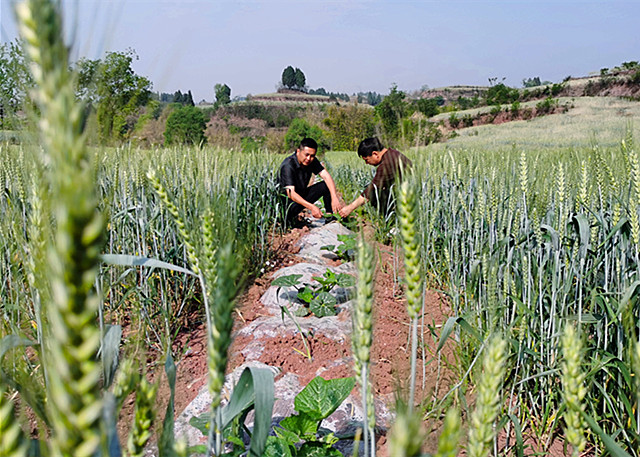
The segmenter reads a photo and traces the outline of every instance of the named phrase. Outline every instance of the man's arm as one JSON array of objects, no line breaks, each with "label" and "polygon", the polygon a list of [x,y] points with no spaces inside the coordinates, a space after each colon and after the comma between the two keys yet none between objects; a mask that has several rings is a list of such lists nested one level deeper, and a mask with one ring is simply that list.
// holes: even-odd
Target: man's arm
[{"label": "man's arm", "polygon": [[343,206],[337,194],[336,187],[334,182],[332,178],[326,169],[324,169],[318,174],[325,182],[329,190],[331,196],[332,202],[332,210],[334,213],[340,211],[343,207]]},{"label": "man's arm", "polygon": [[315,205],[311,203],[306,200],[295,191],[293,186],[288,186],[285,188],[288,197],[294,202],[297,203],[310,210],[314,218],[318,218],[322,217],[322,213],[320,209]]},{"label": "man's arm", "polygon": [[339,212],[340,216],[345,217],[346,217],[350,214],[357,208],[363,205],[367,202],[367,199],[362,195],[360,195],[350,204],[343,207]]}]

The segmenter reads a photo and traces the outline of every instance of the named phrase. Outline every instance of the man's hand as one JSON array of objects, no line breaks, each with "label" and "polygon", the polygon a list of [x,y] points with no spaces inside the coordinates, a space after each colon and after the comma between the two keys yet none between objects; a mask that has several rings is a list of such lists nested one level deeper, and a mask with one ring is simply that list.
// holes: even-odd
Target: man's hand
[{"label": "man's hand", "polygon": [[344,207],[343,203],[338,199],[332,199],[332,209],[333,213],[339,213]]},{"label": "man's hand", "polygon": [[347,217],[353,210],[353,208],[351,208],[351,205],[345,205],[347,206],[343,206],[338,212],[342,218]]},{"label": "man's hand", "polygon": [[345,206],[341,209],[339,211],[340,216],[345,217],[346,217],[350,214],[357,208],[361,206],[367,202],[367,199],[363,196],[361,195],[355,199],[351,204]]},{"label": "man's hand", "polygon": [[322,213],[320,209],[316,206],[314,205],[313,204],[311,208],[309,208],[313,217],[317,219],[322,217]]}]

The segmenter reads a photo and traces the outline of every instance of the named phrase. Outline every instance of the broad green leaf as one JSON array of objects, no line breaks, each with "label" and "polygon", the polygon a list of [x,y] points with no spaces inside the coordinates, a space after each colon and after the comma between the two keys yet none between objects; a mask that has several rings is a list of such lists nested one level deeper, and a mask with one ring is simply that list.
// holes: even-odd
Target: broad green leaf
[{"label": "broad green leaf", "polygon": [[103,368],[104,382],[106,389],[110,386],[113,380],[118,367],[118,362],[119,358],[122,333],[122,327],[119,325],[107,325],[106,330],[99,353],[101,356]]},{"label": "broad green leaf", "polygon": [[278,426],[274,427],[274,431],[277,437],[293,446],[300,441],[301,437],[297,433],[282,427]]},{"label": "broad green leaf", "polygon": [[26,338],[11,334],[0,339],[0,383],[4,383],[9,385],[21,394],[22,398],[47,425],[50,425],[45,406],[45,397],[43,388],[37,382],[31,382],[32,378],[25,374],[27,383],[21,382],[17,382],[13,377],[2,370],[2,362],[7,352],[19,347],[39,346],[39,344]]},{"label": "broad green leaf", "polygon": [[141,256],[137,256],[120,254],[102,254],[101,258],[103,262],[110,265],[123,266],[143,266],[153,268],[161,268],[187,274],[197,276],[193,271],[173,264]]},{"label": "broad green leaf", "polygon": [[263,455],[265,457],[292,457],[291,449],[290,448],[288,442],[277,437],[273,436],[269,436],[267,441]]},{"label": "broad green leaf", "polygon": [[640,286],[640,280],[636,280],[628,287],[619,303],[619,309],[618,311],[621,315],[625,310],[628,304],[632,301],[633,297],[637,297],[636,291]]},{"label": "broad green leaf", "polygon": [[158,445],[159,457],[173,457],[174,453],[174,416],[176,371],[176,367],[172,357],[170,347],[167,352],[167,358],[165,364],[165,373],[166,373],[170,389],[170,397],[163,423],[162,431]]},{"label": "broad green leaf", "polygon": [[343,288],[353,287],[355,284],[355,278],[349,274],[341,273],[336,276],[336,285]]},{"label": "broad green leaf", "polygon": [[335,297],[327,292],[320,292],[311,302],[309,306],[310,310],[318,317],[334,316],[338,313],[335,307],[337,303],[337,301]]},{"label": "broad green leaf", "polygon": [[289,416],[280,422],[281,427],[294,433],[303,440],[308,439],[316,435],[318,428],[318,421],[312,419],[305,414],[303,414]]},{"label": "broad green leaf", "polygon": [[631,455],[622,449],[615,441],[615,440],[605,433],[599,426],[593,418],[581,410],[580,412],[582,416],[593,431],[595,433],[601,438],[607,449],[613,457],[631,457]]},{"label": "broad green leaf", "polygon": [[195,428],[200,431],[203,436],[208,436],[209,432],[210,425],[211,413],[208,411],[203,414],[199,416],[194,416],[189,420],[189,424]]},{"label": "broad green leaf", "polygon": [[332,252],[335,250],[335,245],[326,245],[321,247],[320,246],[320,250],[324,250]]},{"label": "broad green leaf", "polygon": [[440,338],[437,349],[438,353],[442,348],[446,342],[452,331],[456,323],[458,318],[454,316],[450,316],[447,320],[444,325],[441,332]]},{"label": "broad green leaf", "polygon": [[309,287],[305,287],[297,293],[297,298],[300,300],[308,304],[310,304],[314,297],[314,291]]},{"label": "broad green leaf", "polygon": [[[255,406],[255,415],[253,431],[250,446],[250,456],[261,456],[270,430],[274,399],[274,384],[272,372],[266,368],[247,367],[242,373],[231,395],[229,402],[222,410],[222,424],[223,430],[238,416]],[[208,431],[208,427],[203,424],[205,417],[210,416],[205,414],[193,425],[200,429]]]},{"label": "broad green leaf", "polygon": [[289,275],[281,276],[272,281],[271,285],[278,287],[293,287],[298,286],[300,278],[302,278],[303,274],[293,274]]},{"label": "broad green leaf", "polygon": [[294,401],[295,410],[301,413],[304,413],[313,419],[320,421],[324,419],[333,413],[347,397],[353,389],[356,380],[352,377],[333,379],[327,381],[320,377],[316,377],[297,395]]},{"label": "broad green leaf", "polygon": [[328,445],[327,444],[315,441],[305,442],[297,452],[297,457],[343,457],[343,454],[339,451]]}]

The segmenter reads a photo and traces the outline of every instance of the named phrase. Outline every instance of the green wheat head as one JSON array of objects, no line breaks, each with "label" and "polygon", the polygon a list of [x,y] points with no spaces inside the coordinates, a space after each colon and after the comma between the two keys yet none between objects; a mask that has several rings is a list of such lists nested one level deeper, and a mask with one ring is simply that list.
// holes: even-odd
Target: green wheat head
[{"label": "green wheat head", "polygon": [[461,423],[459,414],[457,409],[453,408],[448,410],[445,416],[443,427],[443,430],[439,438],[436,457],[456,457],[458,454],[458,445],[461,435]]},{"label": "green wheat head", "polygon": [[399,209],[398,209],[400,229],[403,244],[405,264],[407,307],[410,318],[414,319],[419,316],[422,306],[422,299],[423,278],[421,269],[421,260],[420,237],[418,223],[418,198],[415,183],[410,183],[408,178],[400,184],[399,193]]},{"label": "green wheat head", "polygon": [[135,409],[133,425],[128,438],[127,446],[130,457],[141,457],[145,455],[144,450],[152,435],[151,427],[155,417],[155,402],[157,390],[157,384],[151,384],[144,378],[142,378],[136,392]]},{"label": "green wheat head", "polygon": [[472,412],[467,453],[471,457],[487,457],[495,434],[493,426],[500,410],[501,400],[501,388],[505,374],[507,355],[507,345],[505,340],[496,336],[489,341],[484,358],[482,373],[477,388],[477,400],[475,410]]},{"label": "green wheat head", "polygon": [[94,322],[99,300],[93,289],[100,261],[99,257],[104,241],[104,221],[99,213],[94,186],[94,174],[89,160],[82,130],[83,107],[76,102],[73,79],[68,71],[68,60],[58,3],[44,0],[30,0],[17,5],[16,10],[35,82],[38,86],[33,95],[41,111],[40,127],[50,168],[49,176],[55,221],[54,246],[49,250],[48,261],[52,303],[45,304],[50,326],[44,360],[49,376],[47,380],[48,405],[53,428],[51,446],[54,455],[87,457],[93,455],[100,443],[100,420],[102,409],[99,387],[100,369],[95,359],[101,338]]},{"label": "green wheat head", "polygon": [[363,238],[359,236],[357,250],[358,254],[357,261],[358,274],[356,303],[354,308],[353,321],[352,343],[356,373],[359,374],[363,365],[369,364],[372,341],[373,327],[372,312],[374,296],[374,261],[372,249],[365,242]]},{"label": "green wheat head", "polygon": [[582,347],[582,342],[578,335],[573,325],[566,325],[561,340],[563,355],[561,380],[563,388],[562,392],[566,407],[564,418],[566,425],[565,433],[568,441],[573,448],[573,456],[578,456],[586,448],[585,429],[585,424],[581,414],[583,410],[583,401],[586,394],[586,388],[584,385],[585,376],[581,369]]},{"label": "green wheat head", "polygon": [[422,423],[421,418],[418,414],[409,412],[409,409],[404,409],[398,413],[390,432],[389,445],[389,455],[396,457],[416,457],[421,455],[421,449],[424,437],[421,429]]},{"label": "green wheat head", "polygon": [[226,244],[219,249],[215,269],[215,277],[205,279],[208,285],[207,292],[209,296],[211,329],[209,329],[208,350],[209,388],[212,395],[212,408],[216,409],[220,405],[222,386],[223,388],[228,356],[228,349],[232,340],[231,335],[233,323],[233,314],[234,300],[238,290],[236,282],[239,272],[238,267],[239,263],[230,244]]},{"label": "green wheat head", "polygon": [[201,273],[200,266],[200,262],[196,253],[196,249],[192,241],[192,238],[178,209],[169,196],[166,190],[152,169],[147,175],[155,191],[172,216],[176,224],[187,252],[187,256],[190,266],[194,273],[198,275]]}]

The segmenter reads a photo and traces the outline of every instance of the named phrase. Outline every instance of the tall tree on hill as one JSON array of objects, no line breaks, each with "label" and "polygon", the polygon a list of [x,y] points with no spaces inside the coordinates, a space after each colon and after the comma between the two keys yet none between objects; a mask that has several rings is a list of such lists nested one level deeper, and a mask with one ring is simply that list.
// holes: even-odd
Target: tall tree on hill
[{"label": "tall tree on hill", "polygon": [[195,106],[195,105],[190,89],[187,94],[184,97],[184,104],[186,105]]},{"label": "tall tree on hill", "polygon": [[296,85],[296,73],[293,67],[291,66],[287,66],[284,70],[282,74],[282,85],[287,88],[291,89],[295,87]]},{"label": "tall tree on hill", "polygon": [[216,101],[214,105],[216,108],[222,106],[229,104],[231,100],[231,90],[229,86],[225,84],[218,83],[214,86],[215,96]]},{"label": "tall tree on hill", "polygon": [[136,74],[131,67],[132,61],[138,58],[134,51],[130,49],[124,52],[111,52],[107,54],[105,59],[99,67],[97,78],[97,118],[102,139],[107,140],[113,139],[118,140],[125,139],[133,128],[128,122],[128,117],[147,103],[150,98],[152,85],[147,78]]},{"label": "tall tree on hill", "polygon": [[177,90],[174,94],[172,102],[175,103],[182,104],[183,100],[183,95],[181,91],[179,90]]},{"label": "tall tree on hill", "polygon": [[304,74],[299,68],[295,68],[295,85],[298,90],[304,90],[306,83],[306,79]]}]

